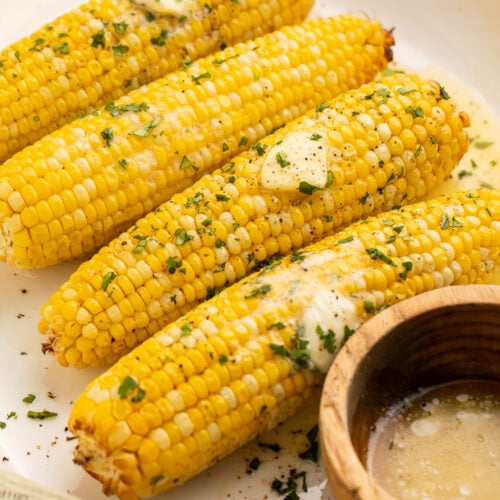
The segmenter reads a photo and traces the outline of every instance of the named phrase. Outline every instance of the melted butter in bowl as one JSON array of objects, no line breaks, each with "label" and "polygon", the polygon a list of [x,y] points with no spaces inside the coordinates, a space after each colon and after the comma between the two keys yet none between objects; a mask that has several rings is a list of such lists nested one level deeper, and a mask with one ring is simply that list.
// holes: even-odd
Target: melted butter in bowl
[{"label": "melted butter in bowl", "polygon": [[494,500],[500,496],[500,382],[470,380],[445,384],[413,395],[396,404],[377,422],[368,444],[367,469],[384,489],[400,500],[419,499],[463,499]]}]

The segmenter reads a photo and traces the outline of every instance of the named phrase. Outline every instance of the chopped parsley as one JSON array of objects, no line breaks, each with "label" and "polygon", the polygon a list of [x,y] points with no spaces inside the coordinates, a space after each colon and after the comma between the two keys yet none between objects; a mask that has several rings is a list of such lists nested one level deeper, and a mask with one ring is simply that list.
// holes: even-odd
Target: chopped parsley
[{"label": "chopped parsley", "polygon": [[405,111],[413,116],[413,118],[422,117],[424,117],[424,113],[421,107],[415,108],[412,106],[408,106],[405,110]]},{"label": "chopped parsley", "polygon": [[30,393],[31,394],[27,394],[22,400],[24,403],[30,404],[34,401],[36,397],[35,395]]},{"label": "chopped parsley", "polygon": [[321,103],[316,107],[316,111],[319,112],[321,112],[325,110],[330,108],[330,104],[326,103]]},{"label": "chopped parsley", "polygon": [[318,439],[318,434],[319,428],[317,424],[308,431],[306,435],[309,442],[309,447],[303,452],[299,453],[299,458],[306,460],[310,460],[313,462],[317,463],[318,461],[319,444]]},{"label": "chopped parsley", "polygon": [[279,479],[274,479],[271,485],[271,489],[278,493],[280,495],[286,495],[286,499],[291,500],[297,500],[299,497],[297,493],[301,488],[303,492],[307,492],[308,490],[306,479],[306,471],[299,472],[295,469],[291,469],[288,477],[285,483]]},{"label": "chopped parsley", "polygon": [[444,229],[443,230],[448,228],[450,224],[450,220],[449,216],[445,213],[440,216],[440,229]]},{"label": "chopped parsley", "polygon": [[110,116],[116,117],[123,113],[128,112],[138,112],[147,110],[149,107],[145,102],[139,103],[131,103],[120,106],[116,106],[114,102],[109,102],[105,104],[104,109],[112,115]]},{"label": "chopped parsley", "polygon": [[404,72],[403,70],[387,68],[386,69],[382,71],[381,75],[384,77],[392,76],[398,74],[403,74]]},{"label": "chopped parsley", "polygon": [[244,298],[250,298],[259,295],[265,295],[271,291],[271,285],[267,284],[266,284],[252,290],[246,294],[245,293]]},{"label": "chopped parsley", "polygon": [[417,89],[413,88],[409,88],[401,87],[397,89],[398,93],[402,95],[406,95],[407,94],[415,91]]},{"label": "chopped parsley", "polygon": [[127,53],[130,49],[127,45],[119,44],[120,45],[116,45],[112,46],[112,51],[115,56],[119,57],[123,57],[125,53]]},{"label": "chopped parsley", "polygon": [[281,151],[279,151],[276,155],[276,160],[278,164],[281,168],[284,168],[290,165],[290,163],[287,159],[287,156],[285,152]]},{"label": "chopped parsley", "polygon": [[131,134],[137,136],[141,137],[145,137],[149,135],[156,126],[160,123],[162,118],[161,115],[157,115],[155,118],[132,132]]},{"label": "chopped parsley", "polygon": [[256,152],[257,152],[258,156],[263,156],[265,153],[269,145],[265,144],[256,143],[251,146]]},{"label": "chopped parsley", "polygon": [[121,35],[125,33],[127,29],[128,25],[126,22],[113,22],[112,24],[114,29],[116,33]]},{"label": "chopped parsley", "polygon": [[375,305],[373,301],[369,300],[364,300],[364,301],[363,305],[366,312],[370,313],[374,311],[375,309]]},{"label": "chopped parsley", "polygon": [[254,471],[258,470],[261,464],[261,463],[260,459],[256,457],[257,458],[253,458],[249,463],[249,468],[253,471]]},{"label": "chopped parsley", "polygon": [[168,33],[167,30],[162,30],[159,36],[157,37],[152,37],[150,40],[153,45],[160,46],[164,46],[165,44]]},{"label": "chopped parsley", "polygon": [[113,271],[109,271],[111,272],[106,273],[103,278],[101,282],[101,290],[106,291],[111,282],[118,276]]},{"label": "chopped parsley", "polygon": [[155,476],[150,479],[150,483],[149,484],[153,486],[154,485],[155,485],[165,478],[166,477],[162,474],[160,474]]},{"label": "chopped parsley", "polygon": [[409,272],[413,269],[413,263],[410,261],[405,261],[402,263],[404,270],[404,271],[400,273],[399,274],[400,278],[404,280],[406,280]]},{"label": "chopped parsley", "polygon": [[109,127],[104,129],[100,132],[101,137],[103,138],[107,147],[110,147],[112,143],[114,138],[114,134],[112,128]]},{"label": "chopped parsley", "polygon": [[59,413],[46,410],[41,410],[43,411],[28,411],[27,413],[27,417],[33,419],[43,420],[49,418],[54,417],[58,415],[58,414]]},{"label": "chopped parsley", "polygon": [[295,251],[291,256],[290,261],[293,262],[302,262],[305,258],[308,252],[306,251]]},{"label": "chopped parsley", "polygon": [[182,266],[182,261],[178,259],[177,255],[176,257],[171,257],[166,260],[165,264],[168,270],[169,274],[174,274],[176,270]]},{"label": "chopped parsley", "polygon": [[62,43],[54,44],[52,48],[53,48],[53,51],[57,53],[58,52],[62,54],[68,54],[69,52],[69,47],[68,42],[64,42]]},{"label": "chopped parsley", "polygon": [[180,166],[180,170],[185,170],[189,168],[193,168],[196,172],[200,168],[193,163],[191,161],[185,154],[181,160]]},{"label": "chopped parsley", "polygon": [[97,34],[91,36],[92,42],[91,41],[91,46],[95,48],[101,47],[104,48],[105,44],[105,34],[104,30],[100,30],[100,31],[96,33]]},{"label": "chopped parsley", "polygon": [[474,144],[475,148],[483,150],[493,145],[494,145],[494,141],[475,141]]},{"label": "chopped parsley", "polygon": [[470,171],[466,170],[462,170],[458,172],[458,178],[461,179],[462,179],[468,176],[472,176],[474,174]]},{"label": "chopped parsley", "polygon": [[321,188],[317,186],[311,184],[305,181],[301,181],[299,184],[299,189],[298,187],[299,192],[304,193],[302,194],[310,195],[317,191],[321,190]]},{"label": "chopped parsley", "polygon": [[308,347],[309,342],[305,339],[301,337],[299,333],[296,333],[291,339],[294,345],[294,349],[289,350],[283,345],[271,343],[269,345],[270,349],[277,354],[289,358],[293,363],[294,369],[306,368],[309,366],[310,354]]},{"label": "chopped parsley", "polygon": [[182,246],[188,242],[189,241],[193,239],[193,236],[189,235],[186,230],[182,228],[178,228],[174,233],[175,239],[175,244],[178,246]]},{"label": "chopped parsley", "polygon": [[198,85],[200,85],[200,80],[210,78],[211,76],[210,72],[207,71],[198,75],[192,75],[191,79],[194,82]]},{"label": "chopped parsley", "polygon": [[139,388],[138,382],[134,378],[130,376],[126,376],[121,383],[118,388],[118,394],[121,399],[125,399],[134,393],[136,394],[131,399],[132,402],[139,402],[143,399],[145,395],[145,391]]},{"label": "chopped parsley", "polygon": [[450,96],[444,87],[440,87],[440,96],[441,98],[446,100],[450,99]]},{"label": "chopped parsley", "polygon": [[378,249],[376,248],[368,248],[367,250],[366,248],[366,253],[374,260],[378,259],[385,263],[395,267],[396,265],[392,259],[391,259]]},{"label": "chopped parsley", "polygon": [[137,246],[133,249],[133,253],[138,254],[142,253],[144,250],[148,242],[149,238],[149,236],[135,235],[133,238],[138,240]]},{"label": "chopped parsley", "polygon": [[337,241],[337,244],[345,244],[353,241],[355,236],[351,235]]},{"label": "chopped parsley", "polygon": [[316,333],[323,344],[324,349],[332,355],[335,351],[336,344],[335,339],[335,333],[333,330],[329,329],[325,332],[322,327],[318,324],[316,327]]}]

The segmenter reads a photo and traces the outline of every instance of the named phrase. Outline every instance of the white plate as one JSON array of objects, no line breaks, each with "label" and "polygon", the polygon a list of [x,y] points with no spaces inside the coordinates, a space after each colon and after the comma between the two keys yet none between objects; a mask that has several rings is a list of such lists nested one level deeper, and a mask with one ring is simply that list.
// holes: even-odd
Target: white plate
[{"label": "white plate", "polygon": [[[7,423],[6,429],[0,429],[0,470],[12,471],[57,490],[70,492],[85,500],[103,499],[99,484],[72,463],[72,443],[65,427],[72,401],[98,371],[62,368],[50,357],[41,355],[40,344],[42,337],[36,332],[40,306],[77,265],[71,264],[33,272],[18,272],[0,263],[0,420]],[[497,63],[500,47],[497,24],[500,13],[500,4],[491,0],[471,2],[464,0],[422,0],[418,2],[382,1],[318,0],[315,10],[316,15],[327,15],[342,12],[361,12],[380,19],[387,28],[395,27],[396,40],[395,61],[445,79],[454,88],[459,80],[468,88],[459,94],[461,107],[469,110],[474,118],[477,107],[489,116],[487,127],[476,118],[475,133],[483,134],[485,139],[494,139],[493,124],[500,113],[500,67]],[[321,467],[298,458],[298,453],[307,447],[305,433],[316,423],[316,408],[311,408],[260,440],[266,442],[279,442],[284,449],[278,453],[262,449],[254,442],[187,484],[158,498],[185,500],[201,496],[205,499],[239,498],[278,498],[269,486],[275,477],[287,478],[290,468],[307,471],[309,491],[300,498],[331,499]],[[81,0],[2,0],[0,7],[0,48],[5,46],[70,8],[79,4]],[[470,169],[470,154],[483,165],[481,174],[467,179],[467,188],[483,180],[500,186],[500,155],[497,146],[486,152],[472,151],[459,168]],[[45,408],[58,413],[56,418],[39,422],[26,417],[27,409],[40,410]],[[248,461],[258,456],[262,464],[257,472],[247,475]],[[29,393],[36,395],[36,400],[29,407],[21,400]],[[485,110],[482,96],[492,109],[491,117]],[[488,165],[491,158],[499,162],[497,169]],[[17,418],[6,419],[9,412],[16,412]]]}]

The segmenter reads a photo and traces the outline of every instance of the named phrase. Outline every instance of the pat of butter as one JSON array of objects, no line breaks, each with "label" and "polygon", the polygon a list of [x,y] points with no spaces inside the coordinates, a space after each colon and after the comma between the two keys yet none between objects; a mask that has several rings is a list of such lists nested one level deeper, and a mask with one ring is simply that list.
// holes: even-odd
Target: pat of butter
[{"label": "pat of butter", "polygon": [[311,185],[320,188],[324,188],[328,180],[327,163],[327,150],[321,139],[313,140],[310,133],[300,132],[294,132],[285,137],[281,143],[275,145],[267,151],[261,174],[261,182],[263,187],[271,190],[291,192],[298,191],[301,182],[306,182]]},{"label": "pat of butter", "polygon": [[326,374],[332,363],[336,353],[343,343],[347,332],[357,329],[361,322],[353,302],[344,295],[333,290],[321,290],[316,294],[304,313],[299,324],[302,338],[308,341],[308,346],[312,368]]},{"label": "pat of butter", "polygon": [[140,0],[133,3],[140,5],[153,12],[160,14],[164,14],[177,16],[188,15],[196,4],[196,0]]}]

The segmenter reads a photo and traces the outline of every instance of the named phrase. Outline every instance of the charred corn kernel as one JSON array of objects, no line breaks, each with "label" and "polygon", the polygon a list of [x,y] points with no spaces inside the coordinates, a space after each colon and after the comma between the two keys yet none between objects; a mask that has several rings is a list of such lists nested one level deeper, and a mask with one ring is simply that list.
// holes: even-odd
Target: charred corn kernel
[{"label": "charred corn kernel", "polygon": [[[466,283],[486,283],[500,270],[500,191],[482,189],[442,197],[392,210],[356,223],[338,233],[271,264],[198,306],[153,336],[94,380],[76,401],[68,424],[78,440],[75,456],[77,462],[105,485],[114,485],[108,492],[128,498],[159,493],[183,482],[257,435],[276,425],[301,408],[318,394],[324,375],[341,345],[364,322],[382,309],[408,297],[437,287]],[[152,375],[129,382],[138,362],[147,365],[146,373],[164,373],[172,366],[185,371],[182,357],[170,357],[171,342],[186,323],[197,329],[208,319],[221,326],[212,336],[203,338],[192,348],[178,347],[183,352],[198,351],[204,344],[216,338],[226,344],[227,358],[207,360],[210,368],[197,367],[186,383],[177,384],[178,389],[199,378],[207,380],[207,374],[235,363],[247,355],[254,360],[248,371],[235,373],[218,384],[207,384],[207,392],[199,395],[195,389],[188,395],[178,395],[184,400],[171,417],[155,423],[134,416],[160,401],[165,393],[158,387],[153,396],[148,394],[154,381]],[[123,441],[137,435],[142,442],[126,465],[115,459],[123,452]],[[468,248],[453,248],[452,242],[474,231],[481,231],[485,237]],[[120,397],[129,403],[133,413],[123,419],[111,414],[112,404]],[[411,242],[426,241],[412,253],[398,250],[393,239],[405,247]],[[228,306],[244,302],[244,313],[235,319]],[[266,347],[266,358],[251,356],[259,341]],[[384,287],[376,287],[377,273],[383,276]],[[173,460],[163,460],[161,454],[172,451]],[[110,379],[115,384],[103,393],[102,387]],[[281,312],[280,323],[274,321],[276,308]],[[248,329],[248,325],[253,325],[247,337],[237,333]],[[266,294],[254,294],[264,286],[269,287]],[[110,427],[116,429],[110,438],[107,431]],[[470,264],[461,267],[465,258]],[[233,331],[233,336],[221,333]]]},{"label": "charred corn kernel", "polygon": [[174,6],[184,6],[174,11],[157,14],[128,0],[89,0],[85,4],[45,25],[29,36],[3,49],[0,55],[2,70],[0,80],[0,163],[24,147],[72,120],[138,87],[225,46],[257,37],[286,25],[303,21],[312,6],[312,0],[300,0],[265,2],[237,2],[226,0],[171,2]]},{"label": "charred corn kernel", "polygon": [[[286,28],[216,53],[124,96],[44,137],[3,164],[0,171],[0,259],[22,267],[41,267],[87,254],[104,244],[137,219],[192,183],[195,178],[215,167],[285,123],[343,91],[367,81],[387,64],[393,39],[376,21],[347,16],[313,20],[301,25]],[[318,75],[332,72],[339,76],[327,87],[314,89],[306,95],[299,92],[301,87],[310,85]],[[37,194],[38,200],[29,192],[24,199],[22,188],[50,174],[52,179]],[[54,239],[49,233],[47,224],[58,220],[65,233]],[[360,42],[346,43],[346,34],[354,30],[361,31]],[[264,199],[253,199],[258,214],[267,207]],[[219,238],[225,238],[225,225],[214,220]],[[191,246],[205,241],[193,228]],[[288,73],[303,66],[309,70],[297,73],[301,78],[288,78]],[[281,102],[281,96],[288,91],[294,98],[289,102]],[[46,201],[47,189],[52,203],[59,199],[55,211]],[[272,76],[281,78],[281,84],[270,83]],[[196,290],[183,291],[188,296],[196,295]],[[27,179],[25,166],[32,167],[32,171]],[[219,248],[219,255],[227,252],[227,248]],[[16,242],[17,234],[22,234],[21,243]],[[347,74],[346,67],[353,68],[353,74]],[[26,245],[26,232],[32,242]]]},{"label": "charred corn kernel", "polygon": [[[69,364],[65,352],[75,341],[66,339],[61,324],[78,322],[79,306],[91,300],[99,304],[95,318],[102,318],[98,329],[107,329],[106,316],[112,321],[120,316],[132,319],[126,326],[129,342],[115,338],[104,351],[103,363],[111,363],[133,345],[133,337],[137,336],[136,344],[201,301],[278,255],[287,254],[357,219],[412,201],[448,175],[466,150],[468,142],[461,115],[449,99],[440,99],[439,84],[424,81],[413,75],[397,74],[382,78],[343,95],[281,129],[211,175],[207,175],[142,219],[84,264],[50,299],[43,309],[40,330],[47,335],[46,350],[53,352],[62,364]],[[370,159],[364,135],[350,143],[337,136],[353,137],[349,130],[358,130],[360,123],[373,131],[393,118],[406,119],[407,101],[415,106],[425,99],[442,109],[447,123],[453,122],[456,133],[447,143],[443,141],[438,128],[408,153],[413,155],[429,141],[437,141],[440,147],[452,144],[456,153],[444,162],[439,149],[421,165],[413,164],[411,168],[401,168],[399,156],[387,156],[384,161]],[[391,96],[398,103],[400,88],[412,88],[412,92],[405,94],[405,106],[393,117],[379,115],[380,100]],[[155,282],[155,314],[139,323],[135,319],[136,311],[146,312],[152,301],[144,277]],[[244,337],[255,332],[259,325],[249,324],[246,331],[230,330]],[[237,316],[245,315],[245,302],[231,306]],[[381,291],[387,284],[382,273],[373,280]],[[153,271],[150,265],[152,255],[162,263],[162,269]],[[353,160],[366,166],[348,175]],[[120,282],[126,275],[135,288],[122,288]],[[84,366],[89,363],[89,353],[83,353],[77,365]],[[411,253],[421,246],[417,240],[408,242]],[[71,296],[71,307],[65,308],[65,294]],[[446,260],[436,257],[436,264],[440,270]],[[418,121],[425,124],[431,116],[422,114]],[[383,144],[383,137],[372,144],[372,150]],[[221,347],[213,343],[219,355],[227,354]],[[191,325],[185,323],[183,333],[191,333]],[[254,291],[256,295],[266,295],[266,288]],[[91,283],[95,291],[91,296],[87,289]],[[128,307],[120,305],[125,299]],[[235,217],[242,212],[246,217]],[[80,290],[86,290],[80,299]]]}]

